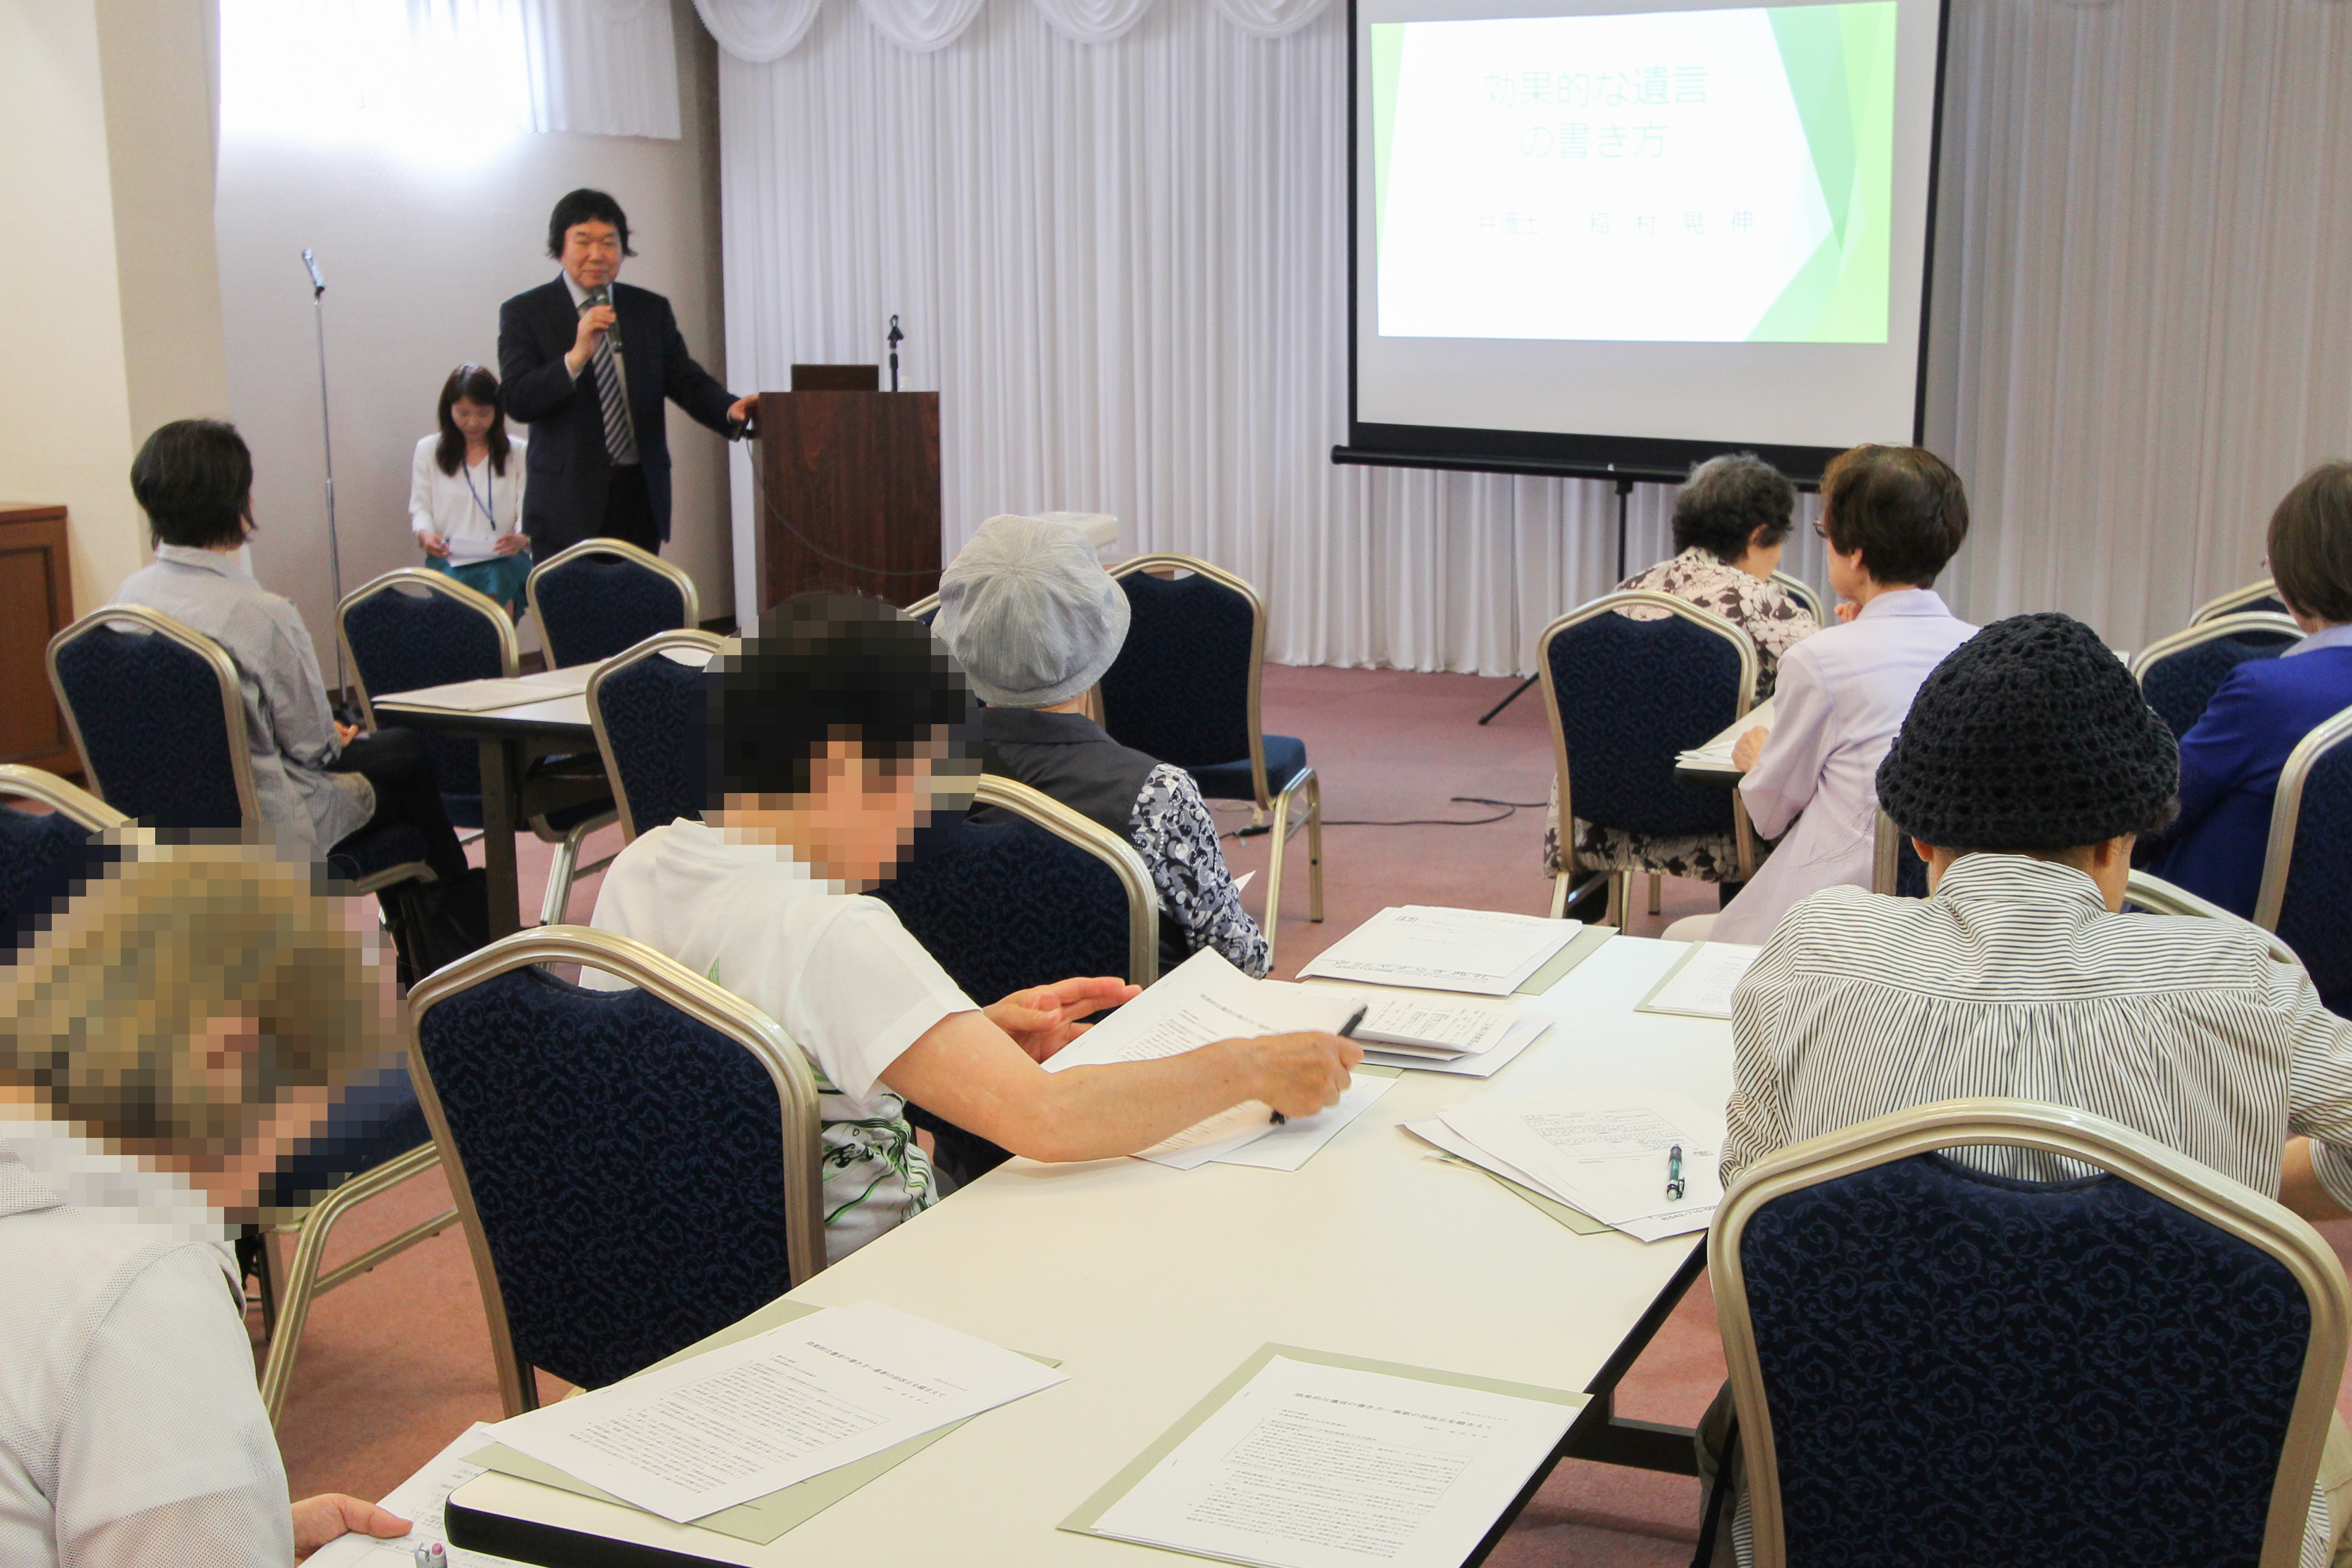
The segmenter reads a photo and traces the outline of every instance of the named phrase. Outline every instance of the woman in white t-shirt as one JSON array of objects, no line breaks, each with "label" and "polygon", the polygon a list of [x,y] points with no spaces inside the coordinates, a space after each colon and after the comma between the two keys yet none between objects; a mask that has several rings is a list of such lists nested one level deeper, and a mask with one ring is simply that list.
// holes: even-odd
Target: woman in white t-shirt
[{"label": "woman in white t-shirt", "polygon": [[436,415],[439,434],[420,438],[414,453],[409,507],[412,529],[425,552],[426,567],[446,573],[501,604],[519,619],[532,559],[519,523],[525,477],[525,440],[509,436],[498,400],[498,378],[486,367],[464,363],[452,372],[439,395]]},{"label": "woman in white t-shirt", "polygon": [[264,846],[142,844],[132,837],[0,975],[0,1561],[15,1568],[281,1568],[349,1531],[397,1538],[409,1523],[356,1498],[321,1495],[290,1504],[280,1454],[257,1387],[232,1238],[237,1226],[283,1218],[258,1205],[283,1155],[323,1123],[331,1093],[391,1044],[395,1013],[389,980],[331,902],[312,894],[307,863],[278,859]]},{"label": "woman in white t-shirt", "polygon": [[[828,1259],[839,1258],[935,1200],[935,1177],[905,1117],[907,1100],[1017,1154],[1047,1161],[1093,1160],[1134,1152],[1237,1104],[1258,1100],[1286,1116],[1307,1116],[1338,1100],[1361,1052],[1349,1040],[1316,1032],[1224,1040],[1172,1058],[1045,1072],[1040,1065],[1088,1026],[1080,1021],[1138,993],[1116,978],[1076,978],[1030,989],[984,1008],[969,999],[885,903],[862,894],[891,875],[934,808],[934,771],[977,776],[967,757],[973,709],[963,672],[927,627],[877,600],[804,593],[767,613],[757,634],[711,662],[711,804],[705,822],[680,820],[640,833],[605,871],[592,924],[650,945],[763,1010],[807,1053],[819,1075]],[[583,984],[621,983],[587,972]]]}]

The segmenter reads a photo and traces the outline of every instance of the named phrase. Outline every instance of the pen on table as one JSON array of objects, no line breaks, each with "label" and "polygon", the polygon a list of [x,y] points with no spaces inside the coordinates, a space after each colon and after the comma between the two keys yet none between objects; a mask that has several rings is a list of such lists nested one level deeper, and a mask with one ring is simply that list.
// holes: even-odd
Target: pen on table
[{"label": "pen on table", "polygon": [[414,1549],[414,1561],[416,1568],[447,1568],[448,1560],[444,1546],[437,1542],[429,1545],[419,1543]]},{"label": "pen on table", "polygon": [[1685,1196],[1685,1187],[1683,1173],[1683,1151],[1680,1143],[1671,1145],[1668,1153],[1668,1177],[1664,1195],[1670,1200],[1679,1200]]},{"label": "pen on table", "polygon": [[[1359,1005],[1348,1021],[1336,1032],[1342,1037],[1351,1037],[1367,1015],[1369,1005]],[[1281,1111],[1270,1111],[1270,1125],[1280,1126],[1286,1124],[1287,1119]]]}]

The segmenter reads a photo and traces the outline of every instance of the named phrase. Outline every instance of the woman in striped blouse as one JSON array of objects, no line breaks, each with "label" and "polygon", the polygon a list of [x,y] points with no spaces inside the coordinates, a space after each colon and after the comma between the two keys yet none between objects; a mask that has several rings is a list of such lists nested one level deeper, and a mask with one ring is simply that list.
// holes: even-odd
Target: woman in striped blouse
[{"label": "woman in striped blouse", "polygon": [[[1878,797],[1928,864],[1931,897],[1910,900],[1835,885],[1794,905],[1734,994],[1736,1078],[1721,1175],[1727,1188],[1744,1169],[1785,1145],[1910,1107],[1961,1097],[2012,1097],[2079,1109],[2117,1121],[2316,1220],[2352,1217],[2352,1023],[2327,1012],[2301,966],[2272,958],[2264,932],[2239,921],[2121,914],[2133,841],[2169,816],[2179,773],[2176,743],[2122,665],[2086,625],[2048,613],[1997,622],[1946,658],[1925,680],[1877,775]],[[2352,1515],[2352,1443],[2338,1418],[2329,1437],[2304,1561],[2342,1546]],[[1956,1160],[1999,1175],[2040,1180],[2069,1176],[2050,1156],[2008,1147],[1952,1150]],[[1708,1436],[1729,1413],[1727,1395],[1701,1431],[1701,1468],[1713,1471]]]}]

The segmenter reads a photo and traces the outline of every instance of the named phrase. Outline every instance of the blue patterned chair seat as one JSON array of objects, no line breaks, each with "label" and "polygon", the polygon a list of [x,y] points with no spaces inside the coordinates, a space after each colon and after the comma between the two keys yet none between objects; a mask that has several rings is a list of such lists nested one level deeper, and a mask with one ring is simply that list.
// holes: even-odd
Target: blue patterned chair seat
[{"label": "blue patterned chair seat", "polygon": [[[205,658],[162,635],[118,630],[101,623],[56,648],[55,666],[95,787],[110,805],[154,827],[236,829],[244,823],[236,787],[231,731],[225,721],[219,677]],[[240,723],[233,743],[247,743]]]},{"label": "blue patterned chair seat", "polygon": [[265,1187],[264,1205],[292,1209],[306,1206],[352,1176],[383,1164],[430,1141],[432,1136],[405,1067],[382,1068],[347,1087],[333,1106],[323,1127],[301,1142],[282,1159]]},{"label": "blue patterned chair seat", "polygon": [[2267,1253],[2116,1175],[2041,1184],[1984,1174],[1937,1153],[1887,1163],[1774,1197],[1748,1218],[1738,1251],[1771,1426],[1790,1564],[2254,1564],[2311,1330],[2310,1308],[2293,1272]]},{"label": "blue patterned chair seat", "polygon": [[660,631],[688,626],[688,607],[677,584],[665,575],[620,556],[593,554],[547,566],[535,574],[532,596],[551,663],[565,667],[603,662]]},{"label": "blue patterned chair seat", "polygon": [[530,966],[497,975],[436,1002],[417,1021],[419,1047],[471,1193],[520,1360],[588,1388],[606,1385],[727,1326],[789,1290],[780,1099],[764,1066],[740,1044],[644,991],[591,992]]},{"label": "blue patterned chair seat", "polygon": [[[1255,793],[1250,763],[1245,753],[1237,760],[1218,764],[1191,766],[1186,769],[1205,798],[1227,800],[1254,800]],[[1262,738],[1268,789],[1278,795],[1307,769],[1307,752],[1302,739],[1268,733]]]},{"label": "blue patterned chair seat", "polygon": [[1729,835],[1735,831],[1734,791],[1679,784],[1674,775],[1677,752],[1700,747],[1737,718],[1742,668],[1739,648],[1714,630],[1676,615],[1646,620],[1606,611],[1561,628],[1549,637],[1547,655],[1568,762],[1570,809],[1575,818],[1617,831],[1654,837]]},{"label": "blue patterned chair seat", "polygon": [[2247,660],[2277,657],[2296,642],[2294,635],[2284,632],[2253,631],[2214,638],[2159,658],[2141,672],[2142,695],[2179,738],[2192,728],[2228,676]]},{"label": "blue patterned chair seat", "polygon": [[119,857],[113,847],[96,841],[90,831],[62,812],[33,813],[0,805],[0,963],[13,963],[19,946],[36,938],[47,916],[59,910],[87,879],[102,874],[103,867]]},{"label": "blue patterned chair seat", "polygon": [[598,678],[595,698],[605,745],[609,748],[615,794],[626,798],[632,832],[640,834],[676,819],[700,820],[704,805],[707,765],[705,671],[656,653],[606,672]]},{"label": "blue patterned chair seat", "polygon": [[2302,960],[2325,1004],[2337,1014],[2352,1018],[2352,741],[2337,743],[2316,758],[2304,779],[2301,802],[2276,931]]}]

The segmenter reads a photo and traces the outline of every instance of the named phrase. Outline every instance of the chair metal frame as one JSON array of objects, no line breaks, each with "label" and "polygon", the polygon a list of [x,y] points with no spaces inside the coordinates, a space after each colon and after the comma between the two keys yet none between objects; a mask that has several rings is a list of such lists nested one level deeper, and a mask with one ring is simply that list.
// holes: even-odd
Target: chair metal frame
[{"label": "chair metal frame", "polygon": [[1775,568],[1768,580],[1796,597],[1819,626],[1825,628],[1835,624],[1827,599],[1811,584],[1783,570]]},{"label": "chair metal frame", "polygon": [[612,784],[625,843],[633,842],[640,831],[634,820],[618,765],[601,710],[598,695],[606,678],[646,658],[663,655],[674,648],[695,647],[716,658],[728,639],[700,629],[682,628],[656,634],[596,666],[585,689],[585,700],[598,752],[607,778]]},{"label": "chair metal frame", "polygon": [[903,607],[899,613],[910,619],[919,619],[925,612],[937,612],[940,604],[940,594],[936,591],[914,601]]},{"label": "chair metal frame", "polygon": [[2136,682],[2143,685],[2147,672],[2164,658],[2211,641],[2248,632],[2286,633],[2294,642],[2300,642],[2305,635],[2290,616],[2269,612],[2243,612],[2213,616],[2152,642],[2133,658],[2128,668]]},{"label": "chair metal frame", "polygon": [[1132,984],[1148,986],[1157,979],[1159,958],[1159,894],[1144,860],[1129,841],[1030,786],[1007,777],[982,774],[974,805],[999,807],[1077,847],[1110,868],[1121,884],[1129,905],[1129,956],[1127,979]]},{"label": "chair metal frame", "polygon": [[571,924],[521,930],[428,976],[410,994],[406,1035],[413,1078],[462,1220],[484,1305],[504,1412],[509,1417],[538,1407],[536,1376],[517,1357],[500,1285],[461,1155],[455,1143],[420,1041],[423,1023],[435,1005],[485,981],[521,967],[568,963],[604,971],[727,1036],[760,1060],[778,1092],[781,1111],[787,1262],[795,1286],[808,1282],[825,1268],[818,1092],[808,1059],[780,1026],[756,1008],[652,948],[630,939]]},{"label": "chair metal frame", "polygon": [[2300,818],[2303,795],[2309,774],[2320,758],[2352,737],[2352,708],[2345,709],[2313,729],[2294,749],[2282,769],[2274,798],[2264,858],[2263,872],[2252,915],[2253,923],[2269,931],[2276,931],[2292,868],[2293,852]]},{"label": "chair metal frame", "polygon": [[95,834],[123,826],[131,819],[95,795],[51,773],[22,764],[0,763],[0,795],[37,801]]},{"label": "chair metal frame", "polygon": [[2297,1279],[2310,1305],[2311,1327],[2301,1380],[2273,1490],[2260,1561],[2264,1568],[2289,1568],[2297,1561],[2311,1493],[2344,1368],[2352,1296],[2335,1252],[2308,1225],[2273,1200],[2118,1123],[2080,1110],[2013,1099],[1957,1099],[1900,1110],[1788,1146],[1745,1171],[1717,1209],[1706,1247],[1748,1482],[1755,1568],[1782,1568],[1786,1545],[1771,1417],[1759,1367],[1739,1250],[1746,1226],[1764,1205],[1790,1193],[1916,1154],[1960,1146],[2000,1145],[2045,1151],[2110,1172],[2277,1259]]},{"label": "chair metal frame", "polygon": [[[1541,632],[1537,646],[1538,674],[1544,688],[1559,792],[1562,871],[1554,877],[1550,912],[1553,918],[1564,918],[1569,906],[1605,880],[1609,905],[1622,925],[1630,913],[1633,872],[1595,869],[1593,875],[1579,882],[1567,745],[1549,648],[1557,636],[1603,614],[1638,605],[1655,607],[1689,621],[1731,642],[1740,659],[1740,673],[1734,723],[1752,710],[1759,665],[1756,647],[1745,632],[1727,618],[1676,596],[1648,590],[1627,590],[1603,595],[1559,616]],[[1751,879],[1756,868],[1755,839],[1739,790],[1732,793],[1735,841],[1740,880]]]},{"label": "chair metal frame", "polygon": [[[377,728],[370,694],[346,631],[345,619],[351,609],[381,593],[412,584],[449,597],[499,628],[502,677],[513,679],[520,672],[520,646],[514,621],[496,601],[446,574],[420,568],[403,567],[385,574],[352,591],[337,605],[336,633],[369,730]],[[527,818],[534,837],[556,847],[542,898],[541,924],[560,923],[567,906],[571,890],[577,879],[610,865],[611,857],[583,866],[579,856],[587,836],[619,820],[617,812],[594,815],[565,830],[555,828],[544,812]],[[481,836],[478,830],[469,836],[461,832],[460,842],[471,842]]]},{"label": "chair metal frame", "polygon": [[2284,604],[2273,579],[2268,577],[2221,595],[2208,601],[2191,614],[2189,624],[2192,627],[2211,619],[2232,614],[2244,613],[2243,606],[2266,598],[2274,598]]},{"label": "chair metal frame", "polygon": [[[197,653],[212,668],[220,689],[235,790],[244,828],[262,828],[240,682],[234,661],[216,642],[173,618],[142,606],[115,604],[89,613],[58,632],[47,644],[46,658],[51,688],[65,716],[86,775],[101,801],[107,796],[106,783],[91,761],[75,711],[58,667],[58,651],[102,626],[128,623]],[[374,892],[399,882],[435,880],[429,866],[422,860],[402,863],[351,881],[337,880],[330,884],[338,894],[352,896]],[[320,846],[322,865],[331,846]]]},{"label": "chair metal frame", "polygon": [[[1251,609],[1252,627],[1246,692],[1246,719],[1254,793],[1254,822],[1271,821],[1263,930],[1271,964],[1276,943],[1285,853],[1288,837],[1304,825],[1308,834],[1309,923],[1320,923],[1324,918],[1321,832],[1323,824],[1318,778],[1312,765],[1306,766],[1278,795],[1271,792],[1265,764],[1262,688],[1267,616],[1263,601],[1248,582],[1205,561],[1174,552],[1136,556],[1107,569],[1115,580],[1140,573],[1189,572],[1202,575],[1240,595]],[[1303,816],[1292,821],[1293,801],[1301,797],[1307,802]]]},{"label": "chair metal frame", "polygon": [[691,576],[681,568],[622,539],[599,537],[583,540],[534,564],[525,582],[525,595],[533,617],[538,621],[550,668],[565,668],[549,625],[540,608],[536,586],[542,576],[575,559],[594,554],[606,554],[630,561],[670,580],[680,591],[683,601],[684,630],[698,626],[700,620],[698,594]]}]

